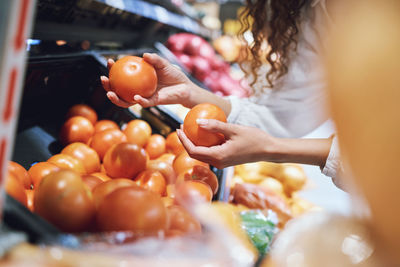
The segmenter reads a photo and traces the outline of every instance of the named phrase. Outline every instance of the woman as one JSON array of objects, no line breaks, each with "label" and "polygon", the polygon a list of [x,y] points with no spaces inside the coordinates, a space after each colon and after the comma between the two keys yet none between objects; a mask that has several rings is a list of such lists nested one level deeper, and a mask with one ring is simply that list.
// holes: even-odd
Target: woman
[{"label": "woman", "polygon": [[[254,38],[254,44],[251,49],[251,54],[255,60],[251,62],[249,75],[255,78],[252,83],[254,94],[250,99],[239,99],[235,97],[222,98],[200,88],[194,84],[179,70],[162,58],[154,54],[143,54],[144,59],[155,67],[158,77],[158,87],[156,93],[148,99],[136,95],[130,104],[122,100],[111,90],[107,77],[101,77],[102,84],[107,91],[108,98],[115,104],[122,107],[127,107],[137,103],[145,107],[163,104],[181,104],[189,109],[200,103],[212,103],[222,108],[228,117],[228,123],[211,120],[200,120],[196,123],[204,129],[223,133],[227,139],[224,144],[212,147],[196,147],[180,129],[177,133],[190,156],[211,164],[219,168],[249,162],[260,161],[289,162],[318,165],[329,177],[335,177],[339,165],[336,138],[316,139],[295,139],[312,131],[329,118],[323,111],[325,97],[323,93],[324,82],[319,64],[319,55],[322,46],[320,37],[323,31],[322,25],[327,25],[329,18],[326,11],[325,1],[273,0],[262,0],[254,1],[248,0],[245,15],[254,17],[254,22],[251,28]],[[266,57],[269,64],[262,64],[260,57],[260,46],[266,39],[271,48]],[[244,25],[244,33],[251,25]],[[114,63],[110,59],[109,68]]]}]

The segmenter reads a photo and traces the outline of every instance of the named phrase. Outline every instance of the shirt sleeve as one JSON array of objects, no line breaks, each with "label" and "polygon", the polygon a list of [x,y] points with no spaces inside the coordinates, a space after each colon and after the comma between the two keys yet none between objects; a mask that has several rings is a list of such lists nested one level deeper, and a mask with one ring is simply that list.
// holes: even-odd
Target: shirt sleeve
[{"label": "shirt sleeve", "polygon": [[323,169],[322,168],[322,173],[329,177],[331,177],[333,182],[337,187],[342,189],[345,190],[345,187],[340,177],[341,177],[344,172],[343,165],[340,158],[340,154],[337,136],[334,136],[329,154],[327,160]]},{"label": "shirt sleeve", "polygon": [[256,127],[265,131],[273,136],[281,138],[299,138],[311,132],[327,120],[328,116],[324,110],[325,96],[323,90],[323,84],[319,82],[309,84],[280,90],[262,94],[256,97],[248,98],[239,98],[235,96],[228,96],[231,104],[231,111],[228,117],[228,122],[231,123]]}]

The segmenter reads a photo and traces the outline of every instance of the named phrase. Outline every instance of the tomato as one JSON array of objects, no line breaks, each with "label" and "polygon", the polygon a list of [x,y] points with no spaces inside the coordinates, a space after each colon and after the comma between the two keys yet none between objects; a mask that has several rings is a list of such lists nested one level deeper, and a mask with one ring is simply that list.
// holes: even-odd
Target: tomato
[{"label": "tomato", "polygon": [[104,164],[101,164],[100,171],[101,172],[105,174],[106,174],[105,167],[104,169]]},{"label": "tomato", "polygon": [[115,179],[104,182],[94,187],[92,191],[93,193],[93,198],[95,206],[98,207],[101,201],[110,193],[119,188],[123,187],[132,186],[136,186],[135,182],[131,180],[123,178],[117,178],[119,179]]},{"label": "tomato", "polygon": [[27,207],[32,213],[34,210],[34,190],[30,189],[26,189],[25,191],[27,198]]},{"label": "tomato", "polygon": [[24,186],[21,183],[16,176],[10,173],[8,173],[5,183],[5,189],[7,193],[22,204],[22,205],[27,206],[27,197]]},{"label": "tomato", "polygon": [[92,139],[93,136],[91,136],[85,144],[89,146],[90,146]]},{"label": "tomato", "polygon": [[83,104],[76,104],[69,109],[66,116],[66,119],[68,119],[75,116],[81,116],[86,118],[94,125],[97,121],[98,117],[96,112],[94,109],[87,105]]},{"label": "tomato", "polygon": [[166,145],[167,151],[172,153],[176,155],[178,155],[184,151],[186,150],[180,141],[176,131],[171,133],[169,134],[166,139]]},{"label": "tomato", "polygon": [[125,143],[121,143],[113,146],[108,150],[104,157],[104,167],[108,176],[112,178],[116,178],[120,177],[133,179],[138,173],[146,169],[147,159],[145,150],[135,144]]},{"label": "tomato", "polygon": [[92,173],[89,175],[94,176],[102,180],[103,182],[111,180],[111,178],[104,173],[102,172],[95,172],[97,173]]},{"label": "tomato", "polygon": [[176,157],[173,163],[173,168],[176,174],[179,174],[186,171],[187,170],[194,167],[196,165],[204,166],[205,167],[209,167],[209,165],[208,164],[195,159],[191,158],[185,150],[184,152],[177,156]]},{"label": "tomato", "polygon": [[84,184],[86,184],[91,191],[93,191],[93,188],[99,184],[103,183],[103,180],[96,176],[90,175],[85,175],[87,176],[82,176],[82,180]]},{"label": "tomato", "polygon": [[171,165],[172,165],[174,160],[176,156],[174,154],[168,153],[164,153],[164,154],[157,158],[156,160],[163,161]]},{"label": "tomato", "polygon": [[75,116],[68,119],[63,125],[60,132],[60,141],[65,145],[75,142],[87,143],[90,138],[94,133],[94,129],[93,125],[89,120],[84,117],[80,116]]},{"label": "tomato", "polygon": [[43,178],[43,180],[35,190],[34,199],[34,208],[35,212],[62,230],[69,232],[75,232],[87,230],[89,225],[91,224],[95,215],[95,210],[91,193],[87,190],[78,173],[70,170],[61,170],[57,172],[54,172]]},{"label": "tomato", "polygon": [[225,139],[222,133],[213,133],[203,129],[198,126],[196,120],[199,119],[213,119],[218,120],[223,122],[227,122],[226,116],[222,109],[215,105],[206,103],[198,104],[189,111],[184,120],[184,132],[189,139],[197,146],[206,146],[208,147],[222,144]]},{"label": "tomato", "polygon": [[33,183],[33,187],[36,188],[39,184],[41,182],[42,178],[53,172],[60,170],[60,167],[48,162],[39,162],[30,167],[28,171]]},{"label": "tomato", "polygon": [[131,231],[135,234],[144,235],[152,235],[156,234],[160,231],[165,231],[168,225],[167,212],[162,200],[159,196],[145,189],[138,186],[130,186],[128,187],[120,188],[106,196],[100,205],[97,214],[97,224],[100,230],[105,231],[122,231],[126,230]]},{"label": "tomato", "polygon": [[30,176],[26,169],[24,167],[17,163],[12,161],[9,161],[8,168],[8,172],[14,175],[21,183],[25,188],[26,189],[31,189],[32,181]]},{"label": "tomato", "polygon": [[146,98],[153,95],[157,87],[157,76],[154,67],[139,57],[133,56],[126,56],[114,62],[116,63],[111,68],[109,75],[110,84],[112,89],[119,97],[128,102],[132,102],[134,98],[134,95],[140,95]]},{"label": "tomato", "polygon": [[177,179],[177,183],[180,182],[188,180],[201,181],[202,181],[209,185],[214,195],[215,194],[216,194],[218,190],[218,180],[215,174],[207,167],[197,165],[192,168],[180,174]]},{"label": "tomato", "polygon": [[158,160],[149,160],[147,164],[147,169],[150,170],[159,171],[164,177],[167,183],[168,184],[175,183],[176,177],[175,173],[171,164]]},{"label": "tomato", "polygon": [[178,204],[185,207],[190,207],[195,204],[202,203],[211,202],[212,198],[212,191],[209,185],[201,181],[188,180],[190,181],[185,181],[176,185],[175,196],[174,201]]},{"label": "tomato", "polygon": [[150,126],[146,121],[140,120],[133,120],[128,123],[127,123],[126,127],[123,131],[124,133],[127,137],[128,142],[137,144],[138,145],[142,147],[146,145],[150,138],[152,131],[151,127]]},{"label": "tomato", "polygon": [[166,188],[166,182],[164,177],[159,171],[149,170],[145,170],[138,174],[138,175],[135,179],[138,185],[143,187],[153,192],[162,196],[165,194]]},{"label": "tomato", "polygon": [[96,133],[109,129],[115,129],[119,130],[120,129],[117,123],[113,121],[109,120],[98,120],[94,125],[95,133]]},{"label": "tomato", "polygon": [[199,221],[195,218],[186,210],[183,207],[175,205],[172,205],[167,207],[167,211],[169,220],[169,230],[176,230],[181,231],[184,233],[190,233],[192,234],[197,233],[201,233],[201,225]]},{"label": "tomato", "polygon": [[164,137],[158,134],[152,134],[145,147],[146,150],[149,155],[150,159],[154,159],[160,156],[166,152],[166,142]]},{"label": "tomato", "polygon": [[111,148],[114,144],[118,144],[124,142],[128,141],[127,140],[126,136],[120,130],[116,129],[108,129],[97,133],[93,135],[92,141],[90,145],[98,154],[101,160],[103,160],[105,153],[106,155],[107,150]]},{"label": "tomato", "polygon": [[64,154],[69,155],[81,161],[85,167],[86,173],[90,174],[91,173],[100,171],[100,159],[96,151],[87,145],[82,143],[76,142],[71,144],[70,144],[64,148],[61,152],[61,154]]},{"label": "tomato", "polygon": [[47,160],[47,162],[51,163],[62,169],[68,169],[73,170],[80,174],[86,174],[86,171],[84,166],[81,160],[75,158],[69,155],[63,154],[56,154]]},{"label": "tomato", "polygon": [[173,205],[174,200],[173,199],[173,198],[166,196],[167,197],[163,197],[161,198],[163,202],[165,207],[169,207],[169,206]]}]

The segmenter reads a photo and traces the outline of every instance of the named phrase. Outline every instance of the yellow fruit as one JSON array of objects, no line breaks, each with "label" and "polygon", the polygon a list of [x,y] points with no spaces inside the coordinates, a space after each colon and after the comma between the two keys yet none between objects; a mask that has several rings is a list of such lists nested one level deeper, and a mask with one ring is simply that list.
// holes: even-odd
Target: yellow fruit
[{"label": "yellow fruit", "polygon": [[303,187],[307,181],[307,178],[305,173],[303,169],[300,165],[294,164],[281,164],[282,169],[281,167],[279,174],[275,177],[281,181],[284,187],[286,194],[290,195],[294,192],[299,190],[303,188]]},{"label": "yellow fruit", "polygon": [[283,195],[284,193],[284,189],[282,183],[276,179],[271,177],[266,177],[258,184],[260,187],[264,187],[280,195]]},{"label": "yellow fruit", "polygon": [[[243,210],[243,206],[239,207],[228,203],[218,202],[212,202],[212,205],[204,205],[197,207],[197,215],[203,219],[203,223],[208,224],[220,235],[220,238],[224,238],[224,242],[230,242],[230,247],[236,246],[236,249],[240,249],[241,253],[241,257],[247,261],[255,263],[258,257],[258,252],[252,243],[244,229],[241,226],[241,220],[239,212]],[[228,230],[228,236],[224,231]]]}]

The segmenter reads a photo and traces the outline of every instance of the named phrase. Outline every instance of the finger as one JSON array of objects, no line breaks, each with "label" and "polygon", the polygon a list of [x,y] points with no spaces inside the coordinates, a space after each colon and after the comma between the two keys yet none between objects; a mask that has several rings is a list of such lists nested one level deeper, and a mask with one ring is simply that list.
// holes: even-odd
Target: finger
[{"label": "finger", "polygon": [[154,53],[144,53],[143,55],[143,59],[147,62],[151,64],[154,68],[159,69],[161,69],[167,67],[170,63],[166,60],[158,55]]},{"label": "finger", "polygon": [[109,80],[106,76],[102,76],[100,77],[103,88],[107,91],[111,91],[111,88]]},{"label": "finger", "polygon": [[109,70],[110,70],[114,63],[115,63],[114,60],[110,59],[108,59],[107,62],[107,66]]},{"label": "finger", "polygon": [[200,146],[195,146],[192,142],[185,134],[182,129],[178,129],[177,132],[178,136],[189,155],[195,157],[193,158],[197,158],[199,156],[208,155],[208,153],[207,153],[209,148]]},{"label": "finger", "polygon": [[227,123],[212,119],[197,119],[196,122],[199,127],[206,130],[211,132],[215,132],[224,134],[224,136],[229,138],[234,132],[233,130],[236,125]]},{"label": "finger", "polygon": [[154,106],[158,104],[158,102],[154,96],[153,96],[149,98],[143,98],[143,97],[139,95],[135,95],[134,97],[134,101],[139,104],[143,107],[149,107]]},{"label": "finger", "polygon": [[178,129],[177,132],[179,138],[181,142],[185,148],[190,157],[201,161],[210,164],[219,168],[221,165],[219,160],[216,155],[220,155],[222,150],[218,147],[209,147],[195,146],[191,141],[184,133],[182,130]]},{"label": "finger", "polygon": [[118,106],[125,108],[127,108],[133,105],[135,103],[129,103],[119,98],[115,93],[116,92],[109,91],[108,93],[107,91],[107,96],[112,103]]}]

